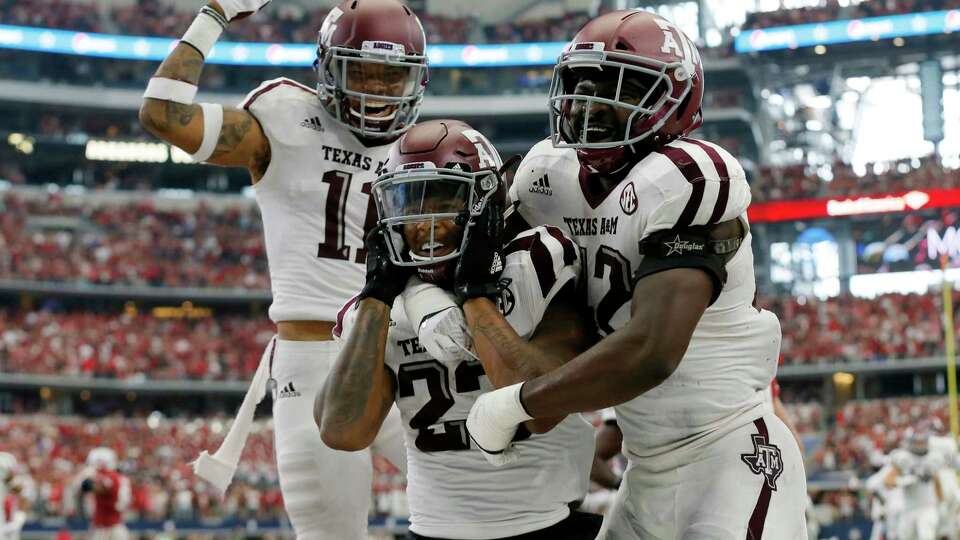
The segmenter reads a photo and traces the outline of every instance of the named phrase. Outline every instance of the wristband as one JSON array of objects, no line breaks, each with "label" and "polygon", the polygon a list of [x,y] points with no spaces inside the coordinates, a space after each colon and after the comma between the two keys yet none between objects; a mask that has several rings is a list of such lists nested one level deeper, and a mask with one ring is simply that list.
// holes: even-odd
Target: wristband
[{"label": "wristband", "polygon": [[200,10],[200,12],[184,35],[181,40],[197,49],[205,59],[208,55],[224,30],[226,26],[221,22],[222,18],[216,19],[210,12],[216,13],[215,10],[210,9]]}]

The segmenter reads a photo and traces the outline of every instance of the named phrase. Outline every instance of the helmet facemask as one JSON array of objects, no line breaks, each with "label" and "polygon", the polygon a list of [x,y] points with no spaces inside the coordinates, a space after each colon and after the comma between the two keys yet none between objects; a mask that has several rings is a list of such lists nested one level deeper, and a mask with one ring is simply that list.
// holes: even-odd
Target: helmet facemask
[{"label": "helmet facemask", "polygon": [[[630,54],[597,50],[572,50],[562,54],[555,69],[549,97],[550,126],[553,145],[558,148],[595,149],[609,149],[629,146],[654,136],[678,109],[693,86],[693,71],[681,62],[667,62],[639,57]],[[678,82],[673,81],[671,73],[684,79]],[[603,46],[599,43],[578,45]]]},{"label": "helmet facemask", "polygon": [[427,77],[426,56],[419,54],[405,53],[403,45],[386,42],[364,41],[361,50],[345,47],[323,47],[317,63],[318,83],[318,95],[329,113],[344,126],[361,136],[368,138],[394,139],[414,125],[419,115]]},{"label": "helmet facemask", "polygon": [[392,263],[401,266],[417,267],[421,279],[436,283],[444,283],[451,278],[451,269],[462,252],[469,235],[469,218],[480,214],[488,200],[496,193],[501,183],[498,173],[490,168],[472,172],[454,168],[437,168],[431,163],[404,164],[405,169],[384,175],[374,184],[372,192],[379,216],[379,223],[385,233],[387,247]]}]

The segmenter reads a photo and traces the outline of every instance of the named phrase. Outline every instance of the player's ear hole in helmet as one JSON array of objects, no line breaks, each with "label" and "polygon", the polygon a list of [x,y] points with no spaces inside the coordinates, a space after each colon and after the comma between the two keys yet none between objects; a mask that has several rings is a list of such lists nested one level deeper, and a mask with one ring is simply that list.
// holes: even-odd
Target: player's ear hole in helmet
[{"label": "player's ear hole in helmet", "polygon": [[456,261],[470,236],[470,217],[479,215],[488,205],[497,204],[501,215],[506,198],[507,186],[500,173],[503,164],[492,144],[483,135],[466,124],[455,120],[434,120],[414,126],[399,139],[391,151],[388,163],[393,168],[375,182],[371,191],[378,214],[378,225],[384,230],[388,251],[394,265],[416,267],[421,279],[443,285],[451,285]]},{"label": "player's ear hole in helmet", "polygon": [[418,17],[400,0],[345,0],[327,14],[319,32],[314,68],[318,77],[318,96],[325,108],[336,121],[363,138],[392,140],[414,125],[418,117],[428,75],[424,32]]}]

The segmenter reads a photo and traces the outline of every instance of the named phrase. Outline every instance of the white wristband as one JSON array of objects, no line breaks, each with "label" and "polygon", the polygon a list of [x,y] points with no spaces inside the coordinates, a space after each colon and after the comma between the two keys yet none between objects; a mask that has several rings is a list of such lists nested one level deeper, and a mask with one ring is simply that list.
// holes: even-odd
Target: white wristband
[{"label": "white wristband", "polygon": [[533,419],[526,410],[520,397],[521,392],[524,381],[502,388],[491,394],[491,400],[493,408],[500,413],[500,417],[504,422],[504,424],[518,424]]},{"label": "white wristband", "polygon": [[208,57],[210,52],[222,33],[224,29],[220,22],[216,20],[208,14],[201,12],[195,19],[182,38],[180,40],[194,47],[202,54],[204,58]]},{"label": "white wristband", "polygon": [[195,162],[203,162],[209,159],[214,151],[222,128],[223,118],[223,110],[222,105],[218,104],[201,103],[200,105],[203,111],[204,127],[203,138],[200,147],[194,154],[190,155],[191,160]]},{"label": "white wristband", "polygon": [[192,104],[198,90],[198,86],[182,81],[160,77],[151,78],[145,91],[143,97],[148,98],[170,101],[183,104]]}]

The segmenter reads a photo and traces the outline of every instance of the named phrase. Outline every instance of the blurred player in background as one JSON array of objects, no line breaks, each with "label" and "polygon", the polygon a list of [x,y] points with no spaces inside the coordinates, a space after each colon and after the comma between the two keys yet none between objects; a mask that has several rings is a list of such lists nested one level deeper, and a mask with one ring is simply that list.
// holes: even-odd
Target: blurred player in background
[{"label": "blurred player in background", "polygon": [[772,538],[793,540],[807,537],[804,512],[807,498],[803,459],[793,434],[773,412],[768,388],[776,372],[781,336],[777,316],[753,305],[756,290],[750,229],[745,215],[752,195],[740,162],[718,145],[686,137],[700,125],[704,74],[696,45],[669,21],[645,11],[614,11],[591,20],[579,31],[556,64],[549,100],[552,138],[537,144],[523,159],[511,188],[512,218],[520,227],[544,223],[567,229],[583,251],[588,300],[603,340],[552,373],[479,396],[467,420],[470,434],[492,459],[502,460],[519,422],[615,406],[629,464],[612,511],[607,516],[600,538]]},{"label": "blurred player in background", "polygon": [[[520,434],[521,458],[498,469],[473,450],[465,426],[466,414],[479,394],[550,369],[572,357],[586,345],[587,328],[572,300],[579,268],[575,245],[556,228],[540,227],[527,231],[502,247],[502,216],[506,187],[500,176],[502,162],[488,139],[462,122],[443,120],[419,124],[401,138],[391,155],[392,172],[381,178],[372,189],[380,211],[380,226],[367,238],[370,251],[366,286],[345,310],[342,352],[320,398],[322,414],[318,421],[325,441],[338,448],[353,450],[367,447],[394,402],[402,412],[410,463],[407,491],[411,509],[410,539],[593,539],[600,527],[600,516],[571,511],[569,507],[586,493],[593,444],[591,427],[579,416],[548,420],[529,427],[540,435]],[[463,325],[470,325],[479,363],[464,340]],[[522,351],[523,365],[512,363],[503,350]],[[464,307],[462,313],[452,297],[454,292]]]},{"label": "blurred player in background", "polygon": [[[371,183],[384,171],[390,144],[416,121],[427,78],[424,32],[419,20],[401,0],[347,0],[332,9],[320,29],[315,67],[319,79],[315,90],[288,79],[267,81],[249,95],[239,108],[193,102],[204,61],[227,24],[262,9],[270,0],[218,0],[206,5],[148,85],[140,112],[141,123],[152,133],[190,153],[194,161],[249,170],[263,220],[273,299],[268,315],[277,324],[278,338],[269,344],[234,425],[217,454],[202,454],[194,470],[224,491],[232,478],[257,403],[265,393],[268,380],[275,381],[273,407],[277,461],[284,504],[299,539],[352,540],[365,537],[372,476],[370,455],[334,451],[323,445],[313,421],[312,405],[338,351],[331,337],[338,308],[363,285],[364,233],[375,224],[375,210],[369,196]],[[406,467],[398,418],[395,413],[386,423],[376,448],[401,470]]]},{"label": "blurred player in background", "polygon": [[15,483],[17,466],[17,461],[15,456],[7,452],[0,452],[0,540],[19,540],[20,532],[26,520],[26,514],[20,506],[19,487]]},{"label": "blurred player in background", "polygon": [[939,526],[939,506],[941,495],[938,473],[943,467],[942,456],[938,453],[929,451],[929,436],[920,432],[915,432],[907,435],[902,447],[893,451],[890,456],[890,467],[884,479],[885,486],[889,489],[901,488],[903,497],[903,507],[897,519],[896,532],[896,540],[936,540]]},{"label": "blurred player in background", "polygon": [[960,540],[960,487],[957,476],[960,454],[956,441],[951,435],[943,422],[935,418],[932,422],[931,430],[933,434],[928,439],[929,452],[939,454],[942,466],[936,473],[939,488],[940,498],[938,507],[939,523],[938,538],[943,538],[947,540]]},{"label": "blurred player in background", "polygon": [[125,540],[129,538],[129,532],[124,523],[123,513],[129,508],[132,500],[132,490],[129,478],[117,471],[117,454],[112,448],[98,447],[90,451],[87,458],[87,469],[83,472],[80,487],[81,494],[90,498],[88,504],[92,504],[93,540]]}]

